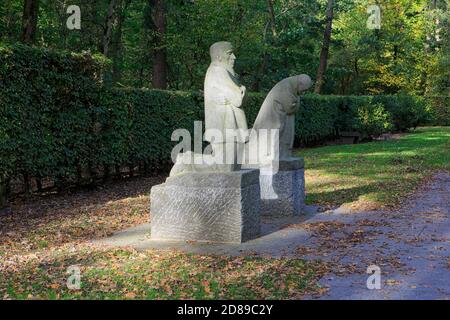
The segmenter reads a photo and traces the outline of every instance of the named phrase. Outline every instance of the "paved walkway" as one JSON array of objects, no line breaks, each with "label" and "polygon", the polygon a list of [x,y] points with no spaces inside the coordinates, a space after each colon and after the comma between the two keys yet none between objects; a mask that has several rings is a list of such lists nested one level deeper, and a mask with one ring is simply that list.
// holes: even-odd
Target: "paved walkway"
[{"label": "paved walkway", "polygon": [[[166,242],[156,242],[149,239],[149,224],[126,230],[106,239],[95,241],[98,245],[129,246],[139,249],[176,249],[193,253],[227,255],[242,255],[255,254],[273,257],[285,256],[326,261],[330,266],[331,272],[320,280],[321,285],[329,289],[322,297],[305,297],[315,299],[450,299],[450,202],[449,198],[450,184],[450,173],[441,172],[435,175],[432,181],[407,201],[405,205],[397,211],[377,211],[358,213],[343,212],[339,209],[318,213],[316,207],[308,207],[308,214],[302,217],[278,219],[263,219],[262,231],[263,235],[259,238],[240,245],[228,245]],[[368,290],[366,283],[368,277],[367,268],[372,265],[378,266],[381,271],[381,290]]]},{"label": "paved walkway", "polygon": [[[346,216],[341,215],[317,216],[319,220],[326,220],[348,224],[340,231],[360,230],[364,236],[358,241],[358,231],[351,234],[354,244],[346,247],[339,245],[340,236],[333,234],[334,241],[325,235],[312,238],[312,246],[322,245],[321,249],[310,257],[321,258],[336,246],[338,248],[328,257],[323,257],[337,266],[333,273],[328,275],[321,280],[322,285],[329,288],[328,293],[320,299],[450,299],[450,180],[450,173],[440,173],[435,175],[431,183],[425,186],[399,210],[394,212],[371,212]],[[381,290],[368,290],[366,284],[369,274],[365,273],[369,265],[378,265],[381,270]],[[348,232],[344,237],[348,237]]]}]

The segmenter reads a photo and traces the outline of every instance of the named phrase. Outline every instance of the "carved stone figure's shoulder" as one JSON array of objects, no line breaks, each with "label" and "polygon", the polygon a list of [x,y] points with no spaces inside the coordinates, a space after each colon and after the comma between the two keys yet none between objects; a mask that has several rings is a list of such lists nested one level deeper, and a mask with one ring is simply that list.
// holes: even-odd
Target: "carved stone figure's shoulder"
[{"label": "carved stone figure's shoulder", "polygon": [[267,97],[267,98],[274,99],[278,99],[281,97],[279,96],[284,96],[287,92],[288,91],[287,88],[286,83],[282,81],[280,81],[271,89]]},{"label": "carved stone figure's shoulder", "polygon": [[221,66],[216,64],[211,64],[208,69],[207,72],[208,73],[221,73],[226,74],[227,72],[227,70]]}]

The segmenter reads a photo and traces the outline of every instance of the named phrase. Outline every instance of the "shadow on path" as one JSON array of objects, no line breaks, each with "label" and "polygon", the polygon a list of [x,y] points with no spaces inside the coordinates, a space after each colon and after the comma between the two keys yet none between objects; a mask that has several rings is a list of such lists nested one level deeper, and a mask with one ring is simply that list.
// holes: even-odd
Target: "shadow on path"
[{"label": "shadow on path", "polygon": [[[262,223],[262,237],[240,244],[221,244],[154,241],[150,240],[150,223],[120,232],[109,238],[98,240],[94,244],[109,246],[124,246],[139,249],[156,249],[179,250],[192,253],[219,255],[260,255],[270,257],[288,257],[312,260],[321,260],[329,264],[331,272],[320,280],[320,284],[328,289],[326,294],[320,297],[305,297],[313,299],[450,299],[450,215],[449,210],[450,172],[439,172],[434,175],[431,183],[423,187],[403,205],[401,209],[394,211],[376,211],[349,213],[339,209],[317,213],[317,207],[309,206],[306,216],[275,219],[263,218]],[[381,270],[381,290],[367,290],[366,280],[370,276],[366,272],[369,265],[377,265]]]}]

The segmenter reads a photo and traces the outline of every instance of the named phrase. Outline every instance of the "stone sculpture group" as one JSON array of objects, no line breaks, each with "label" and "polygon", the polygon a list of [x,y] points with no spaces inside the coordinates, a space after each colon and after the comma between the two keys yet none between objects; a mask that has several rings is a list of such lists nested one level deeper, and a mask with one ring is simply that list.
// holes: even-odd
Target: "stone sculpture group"
[{"label": "stone sculpture group", "polygon": [[[232,45],[228,42],[217,42],[210,47],[211,63],[206,73],[204,89],[205,101],[205,140],[210,143],[211,154],[207,155],[188,152],[179,155],[169,177],[164,184],[153,187],[151,191],[151,237],[156,240],[197,241],[232,243],[240,243],[257,237],[260,233],[260,215],[300,215],[304,204],[304,180],[303,159],[291,157],[295,133],[295,114],[299,108],[300,93],[310,88],[313,83],[308,75],[295,76],[284,79],[274,86],[267,96],[259,112],[252,129],[248,129],[246,116],[242,108],[246,92],[246,88],[240,84],[234,70],[235,57]],[[200,161],[193,161],[197,157],[201,157]]]}]

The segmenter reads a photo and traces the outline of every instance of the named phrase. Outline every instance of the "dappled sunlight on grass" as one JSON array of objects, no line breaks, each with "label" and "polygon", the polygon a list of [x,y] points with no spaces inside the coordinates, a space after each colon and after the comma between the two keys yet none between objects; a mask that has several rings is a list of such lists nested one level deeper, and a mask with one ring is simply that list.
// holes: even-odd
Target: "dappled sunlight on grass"
[{"label": "dappled sunlight on grass", "polygon": [[71,194],[63,194],[45,197],[35,197],[28,199],[16,199],[11,205],[11,214],[0,216],[0,257],[4,254],[24,253],[33,250],[71,243],[78,243],[88,240],[102,238],[122,229],[148,222],[150,217],[149,204],[149,195],[152,185],[161,182],[161,177],[150,177],[121,182],[102,187],[94,191],[83,191]]},{"label": "dappled sunlight on grass", "polygon": [[[328,270],[327,264],[319,262],[310,262],[294,258],[278,259],[255,257],[226,257],[185,254],[169,250],[150,250],[143,252],[129,248],[115,249],[92,244],[91,240],[108,236],[114,232],[145,223],[149,221],[149,193],[152,186],[161,182],[163,177],[143,178],[117,182],[92,191],[16,200],[12,204],[10,214],[0,216],[0,298],[5,299],[206,299],[292,299],[323,292],[317,282]],[[68,266],[79,265],[81,273],[81,290],[69,290],[66,285]]]},{"label": "dappled sunlight on grass", "polygon": [[432,128],[419,128],[414,132],[397,140],[382,141],[353,145],[330,146],[300,150],[299,155],[305,157],[307,203],[314,203],[324,205],[345,205],[357,209],[366,208],[369,202],[370,208],[391,207],[397,205],[404,197],[415,189],[421,181],[435,170],[450,170],[450,127],[434,127]]}]

